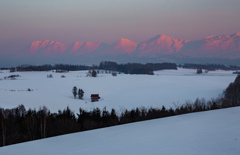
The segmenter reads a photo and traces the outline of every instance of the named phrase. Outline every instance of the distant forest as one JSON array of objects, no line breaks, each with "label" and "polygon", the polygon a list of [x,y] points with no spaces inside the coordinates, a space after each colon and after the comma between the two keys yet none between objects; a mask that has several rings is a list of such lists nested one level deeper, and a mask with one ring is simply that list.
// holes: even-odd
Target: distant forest
[{"label": "distant forest", "polygon": [[100,69],[114,71],[121,72],[127,74],[146,74],[151,75],[155,74],[152,72],[158,70],[170,69],[177,70],[177,65],[174,63],[150,63],[144,64],[136,63],[118,64],[116,62],[104,61],[103,63],[102,61],[98,67]]},{"label": "distant forest", "polygon": [[18,71],[44,71],[55,70],[61,72],[69,71],[88,70],[107,70],[113,72],[119,72],[127,74],[143,74],[154,75],[153,71],[162,70],[168,69],[177,70],[177,67],[188,69],[204,69],[209,71],[220,70],[240,70],[240,66],[228,66],[221,64],[182,64],[178,65],[174,63],[149,63],[143,64],[137,63],[117,64],[116,62],[108,61],[103,61],[98,65],[94,65],[90,66],[82,65],[61,64],[49,65],[51,64],[41,65],[20,65],[16,67],[6,68],[0,68],[3,69],[10,69],[11,72]]},{"label": "distant forest", "polygon": [[88,70],[94,70],[92,69],[98,70],[102,69],[103,70],[107,70],[111,71],[120,72],[127,74],[146,74],[151,75],[155,74],[152,72],[156,70],[172,69],[176,70],[177,69],[177,65],[174,63],[150,63],[144,64],[136,63],[118,64],[115,62],[108,61],[104,61],[97,65],[90,66],[80,65],[70,65],[66,64],[46,65],[35,66],[31,65],[22,65],[15,67],[10,68],[11,73],[12,72],[17,71],[47,71],[51,70],[66,71]]},{"label": "distant forest", "polygon": [[217,64],[182,64],[184,65],[179,65],[179,67],[189,69],[203,69],[211,71],[220,70],[240,70],[240,67],[238,66],[229,66]]},{"label": "distant forest", "polygon": [[12,109],[8,109],[0,108],[0,146],[3,146],[23,142],[55,136],[65,134],[83,131],[100,128],[123,124],[128,123],[159,118],[178,115],[195,112],[212,110],[237,106],[240,106],[240,75],[238,75],[234,82],[230,83],[229,85],[221,97],[207,101],[204,99],[196,99],[194,102],[188,101],[184,104],[173,108],[167,109],[163,106],[160,108],[145,108],[143,107],[130,110],[122,111],[120,115],[117,115],[115,110],[107,111],[106,108],[102,109],[96,108],[90,111],[87,111],[80,108],[78,113],[75,115],[68,107],[62,111],[60,110],[56,113],[51,113],[46,107],[42,107],[38,110],[34,109],[30,109],[26,110],[23,104],[17,107]]}]

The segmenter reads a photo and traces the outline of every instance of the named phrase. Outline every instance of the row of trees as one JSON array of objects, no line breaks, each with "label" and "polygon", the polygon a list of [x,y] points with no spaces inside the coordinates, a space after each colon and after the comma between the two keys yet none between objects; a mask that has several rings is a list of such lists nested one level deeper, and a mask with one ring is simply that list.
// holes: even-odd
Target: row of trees
[{"label": "row of trees", "polygon": [[87,70],[100,69],[112,71],[122,72],[128,74],[147,74],[152,75],[154,70],[173,69],[177,69],[177,65],[174,63],[151,63],[143,64],[137,63],[117,64],[116,62],[106,61],[102,61],[98,66],[96,65],[91,66],[77,65],[68,65],[64,64],[48,65],[35,66],[31,65],[21,65],[14,68],[12,69],[15,71],[47,71],[51,70],[62,71],[66,71]]},{"label": "row of trees", "polygon": [[168,69],[172,69],[176,70],[177,69],[177,65],[174,63],[150,63],[144,64],[136,63],[118,64],[115,62],[108,61],[104,61],[100,63],[99,68],[100,69],[113,71],[122,72],[126,74],[146,74],[153,75],[153,71],[158,70]]},{"label": "row of trees", "polygon": [[76,116],[68,107],[62,111],[60,110],[56,113],[52,113],[45,107],[38,109],[40,110],[30,109],[26,110],[23,104],[17,107],[18,108],[8,109],[0,108],[0,121],[1,119],[0,128],[1,133],[0,136],[0,146],[3,146],[17,143],[39,139],[49,137],[70,133],[82,131],[115,125],[119,124],[118,116],[117,116],[115,111],[113,108],[110,112],[105,109],[101,110],[97,108],[90,111],[86,111],[81,108]]},{"label": "row of trees", "polygon": [[[116,62],[108,61],[103,61],[98,65],[89,66],[81,65],[74,65],[62,64],[48,65],[50,64],[37,66],[31,65],[18,65],[20,66],[10,68],[12,72],[17,71],[47,71],[52,70],[71,71],[84,70],[101,69],[105,70],[122,72],[128,74],[150,74],[154,73],[152,71],[158,70],[169,69],[177,69],[177,65],[174,63],[151,63],[143,64],[137,63],[117,64]],[[179,65],[179,67],[191,69],[203,69],[211,71],[220,69],[223,70],[240,70],[240,66],[229,66],[217,64],[182,64],[184,65]]]},{"label": "row of trees", "polygon": [[217,64],[182,64],[184,65],[179,65],[179,67],[190,69],[203,69],[211,71],[218,70],[240,70],[240,67],[238,66],[229,66]]},{"label": "row of trees", "polygon": [[58,70],[73,71],[82,70],[87,70],[91,67],[83,65],[74,65],[62,64],[58,64],[52,65],[46,64],[48,65],[20,65],[15,68],[14,69],[18,71],[41,71]]}]

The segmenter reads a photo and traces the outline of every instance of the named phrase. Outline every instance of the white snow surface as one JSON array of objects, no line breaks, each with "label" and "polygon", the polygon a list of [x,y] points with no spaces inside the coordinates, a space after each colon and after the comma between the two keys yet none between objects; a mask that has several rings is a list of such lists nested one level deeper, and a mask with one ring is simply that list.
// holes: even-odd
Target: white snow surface
[{"label": "white snow surface", "polygon": [[30,154],[39,155],[57,154],[58,155],[73,155],[77,154],[92,155],[96,154],[101,155],[124,155],[128,154],[133,155],[157,155],[161,154],[166,155],[240,155],[240,107],[239,107],[195,113],[164,118],[134,123],[112,127],[71,134],[29,142],[3,147],[0,148],[0,155],[6,154],[11,155],[15,154],[22,155]]},{"label": "white snow surface", "polygon": [[[232,83],[236,77],[231,71],[212,71],[198,75],[196,74],[196,70],[182,69],[172,70],[154,71],[155,75],[134,75],[120,74],[115,77],[109,74],[98,74],[98,77],[86,77],[87,71],[74,71],[66,73],[56,73],[51,71],[47,72],[19,72],[9,73],[9,71],[0,71],[0,107],[7,108],[14,108],[21,104],[22,104],[27,108],[34,108],[38,110],[40,107],[45,106],[52,112],[56,112],[60,110],[66,109],[67,106],[76,113],[78,113],[80,107],[86,110],[91,110],[98,107],[102,110],[105,106],[108,111],[114,108],[118,113],[124,110],[143,106],[147,108],[152,107],[161,108],[163,104],[166,108],[175,107],[175,105],[180,105],[189,100],[193,101],[197,98],[204,98],[208,100],[212,98],[215,98],[224,91],[231,81]],[[74,99],[72,92],[74,86],[82,89],[85,91],[84,100]],[[101,98],[99,102],[90,102],[90,94],[99,94]],[[19,74],[21,76],[15,79],[17,80],[4,79],[6,76]],[[54,78],[47,78],[48,74],[52,74]],[[34,91],[27,91],[28,88],[32,89]],[[66,76],[65,78],[61,78],[62,74]]]}]

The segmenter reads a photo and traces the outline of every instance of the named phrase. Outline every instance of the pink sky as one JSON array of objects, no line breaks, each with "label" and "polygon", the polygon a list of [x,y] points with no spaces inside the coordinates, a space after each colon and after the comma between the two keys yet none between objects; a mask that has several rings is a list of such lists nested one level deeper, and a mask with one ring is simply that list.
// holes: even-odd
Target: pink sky
[{"label": "pink sky", "polygon": [[67,44],[76,41],[83,41],[112,43],[121,38],[125,38],[137,42],[143,41],[144,39],[153,37],[159,34],[164,34],[177,39],[184,39],[197,40],[209,35],[213,35],[232,34],[236,32],[240,32],[240,1],[234,0],[180,0],[151,0],[147,1],[143,0],[89,0],[50,0],[52,1],[44,0],[39,1],[25,0],[1,0],[0,5],[0,51],[16,50],[25,46],[36,40],[53,40]]}]

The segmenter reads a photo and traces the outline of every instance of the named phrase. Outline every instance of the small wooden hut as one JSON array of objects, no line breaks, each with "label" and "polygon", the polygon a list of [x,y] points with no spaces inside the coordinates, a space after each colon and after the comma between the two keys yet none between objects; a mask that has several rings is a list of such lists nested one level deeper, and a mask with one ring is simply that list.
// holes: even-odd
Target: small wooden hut
[{"label": "small wooden hut", "polygon": [[100,97],[99,98],[99,94],[91,94],[91,102],[95,102],[99,101]]}]

